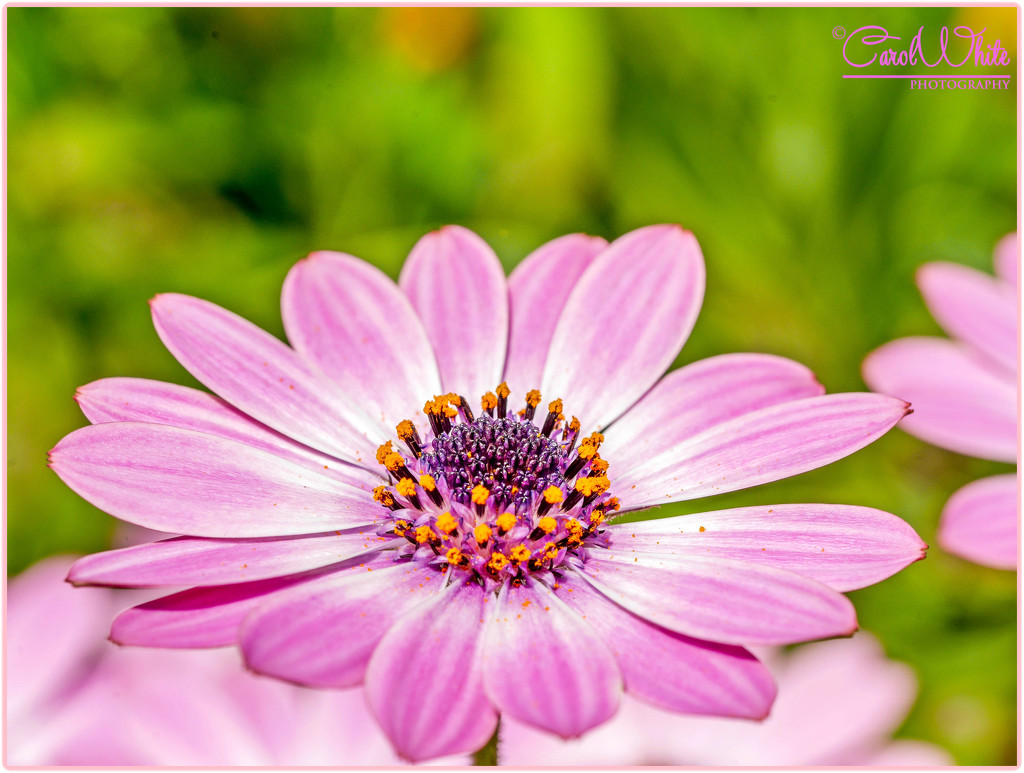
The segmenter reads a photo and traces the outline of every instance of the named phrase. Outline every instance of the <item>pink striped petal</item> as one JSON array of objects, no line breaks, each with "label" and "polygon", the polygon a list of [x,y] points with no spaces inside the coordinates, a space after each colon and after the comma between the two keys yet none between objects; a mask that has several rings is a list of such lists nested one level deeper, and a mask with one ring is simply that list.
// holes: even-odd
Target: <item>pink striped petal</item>
[{"label": "pink striped petal", "polygon": [[717,425],[693,437],[666,437],[662,451],[635,465],[621,476],[614,472],[616,460],[610,456],[614,493],[619,496],[624,509],[634,509],[707,496],[750,487],[792,476],[836,461],[871,443],[894,426],[907,413],[907,404],[892,397],[867,393],[827,395],[792,401],[746,414]]},{"label": "pink striped petal", "polygon": [[947,333],[975,348],[1002,366],[1010,373],[1016,373],[1018,337],[1015,288],[987,274],[968,267],[950,263],[936,262],[923,265],[917,272],[917,283],[932,314]]},{"label": "pink striped petal", "polygon": [[914,411],[901,425],[904,430],[932,444],[968,455],[1000,461],[1016,461],[1017,447],[1016,385],[1014,376],[1004,377],[958,343],[944,339],[929,337],[910,337],[890,342],[869,354],[862,366],[864,379],[872,389],[911,401]]},{"label": "pink striped petal", "polygon": [[564,398],[566,411],[578,416],[586,429],[607,426],[641,397],[671,364],[693,328],[703,299],[705,275],[703,257],[693,235],[672,224],[641,228],[619,238],[595,259],[573,288],[553,334],[540,390],[548,398]]},{"label": "pink striped petal", "polygon": [[411,252],[401,271],[399,284],[422,321],[434,351],[444,390],[462,394],[473,404],[486,392],[494,389],[500,381],[504,366],[508,334],[508,293],[503,269],[492,249],[477,234],[458,226],[447,226],[421,238]]},{"label": "pink striped petal", "polygon": [[307,581],[320,574],[315,572],[238,584],[190,589],[148,602],[122,612],[113,622],[109,638],[116,644],[141,646],[175,648],[205,648],[232,645],[238,641],[239,629],[246,616],[262,604],[273,598],[274,593]]},{"label": "pink striped petal", "polygon": [[298,352],[313,362],[368,414],[390,428],[404,419],[417,417],[425,399],[441,391],[441,383],[433,352],[425,330],[407,298],[383,272],[366,262],[342,253],[317,252],[293,266],[285,281],[282,296],[282,315],[288,339]]},{"label": "pink striped petal", "polygon": [[296,440],[347,461],[372,463],[376,447],[388,438],[385,428],[365,415],[352,399],[345,396],[321,373],[291,348],[246,320],[209,302],[180,294],[161,294],[151,301],[153,319],[158,335],[171,353],[196,379],[244,413]]},{"label": "pink striped petal", "polygon": [[360,489],[368,491],[384,482],[379,476],[363,468],[344,462],[300,444],[256,421],[216,396],[180,385],[139,378],[105,378],[79,388],[75,397],[87,418],[93,424],[129,421],[162,424],[203,432],[234,440],[302,465]]},{"label": "pink striped petal", "polygon": [[996,275],[1014,287],[1018,285],[1020,254],[1020,247],[1017,233],[1011,233],[1002,238],[995,248],[994,261]]},{"label": "pink striped petal", "polygon": [[1008,474],[984,478],[968,484],[954,493],[945,506],[939,526],[938,539],[941,546],[950,553],[983,565],[1000,569],[1016,569],[1018,565],[1018,505],[1020,500],[1016,475]]},{"label": "pink striped petal", "polygon": [[93,425],[68,434],[50,453],[50,465],[66,484],[87,501],[114,516],[159,531],[213,538],[279,536],[314,533],[371,524],[381,510],[365,493],[300,466],[241,443],[198,432],[162,425],[125,422]]},{"label": "pink striped petal", "polygon": [[622,678],[614,658],[597,633],[547,587],[535,582],[520,586],[506,586],[499,597],[487,626],[483,661],[485,690],[499,711],[521,721],[564,737],[577,736],[609,719],[617,711],[622,691]]},{"label": "pink striped petal", "polygon": [[340,562],[361,554],[386,548],[394,544],[394,539],[377,536],[375,527],[366,527],[342,532],[290,538],[230,539],[212,539],[181,537],[85,556],[76,562],[68,575],[68,581],[78,585],[103,585],[127,587],[147,587],[232,584],[298,573]]},{"label": "pink striped petal", "polygon": [[321,687],[348,687],[361,683],[371,654],[386,631],[410,609],[427,605],[440,589],[444,578],[441,573],[415,564],[396,564],[383,556],[368,561],[351,571],[330,574],[282,594],[256,611],[246,620],[239,639],[248,666],[255,671],[302,684]]},{"label": "pink striped petal", "polygon": [[475,751],[483,746],[494,732],[498,718],[484,692],[479,661],[484,612],[484,592],[477,584],[454,585],[433,603],[422,604],[402,617],[385,635],[371,657],[366,672],[366,694],[371,709],[400,755],[412,761],[420,761],[451,754]]},{"label": "pink striped petal", "polygon": [[740,645],[787,644],[819,638],[848,635],[857,628],[854,606],[840,593],[805,577],[769,566],[751,564],[731,559],[690,556],[680,557],[592,550],[582,576],[610,599],[642,618],[682,634],[711,641]]},{"label": "pink striped petal", "polygon": [[510,387],[513,400],[517,400],[531,390],[540,386],[550,343],[557,323],[569,295],[580,276],[607,244],[604,239],[583,234],[570,234],[551,241],[531,253],[513,270],[508,280],[510,300],[510,330],[508,356],[505,364],[504,377]]},{"label": "pink striped petal", "polygon": [[611,549],[621,554],[661,553],[688,556],[719,557],[772,566],[802,575],[839,591],[849,591],[877,583],[924,557],[926,546],[909,525],[895,516],[879,510],[857,506],[788,504],[740,508],[609,526],[606,531]]},{"label": "pink striped petal", "polygon": [[644,459],[680,439],[691,437],[715,425],[756,410],[782,403],[823,394],[824,390],[807,367],[786,358],[764,354],[725,354],[698,361],[671,372],[662,379],[609,429],[602,450],[603,457],[616,460],[613,475],[619,476]]},{"label": "pink striped petal", "polygon": [[630,613],[568,572],[560,581],[559,597],[586,620],[616,657],[628,694],[673,712],[764,719],[772,704],[776,691],[770,672],[743,648],[693,639],[654,625]]}]

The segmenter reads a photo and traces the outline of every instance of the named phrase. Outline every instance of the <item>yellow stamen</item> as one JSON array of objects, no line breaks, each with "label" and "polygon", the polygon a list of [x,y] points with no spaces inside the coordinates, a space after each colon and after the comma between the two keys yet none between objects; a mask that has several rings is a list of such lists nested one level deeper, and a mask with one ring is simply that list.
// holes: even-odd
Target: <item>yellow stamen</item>
[{"label": "yellow stamen", "polygon": [[396,483],[396,490],[398,494],[407,498],[415,495],[416,491],[416,485],[414,481],[408,478],[403,478]]},{"label": "yellow stamen", "polygon": [[620,509],[620,503],[618,497],[611,497],[604,505],[606,510],[616,511]]},{"label": "yellow stamen", "polygon": [[506,532],[512,529],[515,525],[517,520],[515,515],[509,512],[505,512],[497,517],[496,524],[502,532]]},{"label": "yellow stamen", "polygon": [[591,465],[590,469],[591,473],[603,474],[606,473],[610,463],[596,455],[591,461]]},{"label": "yellow stamen", "polygon": [[471,499],[474,504],[479,505],[483,505],[487,502],[490,492],[486,487],[481,484],[479,484],[473,488],[471,494]]},{"label": "yellow stamen", "polygon": [[546,502],[550,504],[556,504],[563,500],[564,495],[559,487],[552,485],[547,488],[543,493],[543,497]]},{"label": "yellow stamen", "polygon": [[606,492],[610,486],[610,480],[605,476],[578,478],[575,484],[575,489],[586,498]]},{"label": "yellow stamen", "polygon": [[547,559],[553,560],[557,557],[559,550],[555,543],[550,542],[545,544],[544,549],[544,554]]},{"label": "yellow stamen", "polygon": [[424,524],[416,528],[415,534],[415,538],[418,543],[425,543],[429,541],[433,541],[438,539],[437,536],[429,526]]},{"label": "yellow stamen", "polygon": [[413,439],[415,435],[415,429],[413,423],[409,420],[402,420],[396,427],[396,433],[401,440],[406,441]]},{"label": "yellow stamen", "polygon": [[491,556],[487,566],[496,572],[499,571],[508,564],[508,558],[502,553],[495,551]]},{"label": "yellow stamen", "polygon": [[463,559],[463,553],[456,547],[451,547],[446,553],[446,559],[450,565],[457,565],[461,563]]},{"label": "yellow stamen", "polygon": [[373,497],[374,501],[386,507],[390,507],[395,501],[393,496],[390,491],[387,490],[385,486],[381,485],[376,487],[373,491]]},{"label": "yellow stamen", "polygon": [[473,533],[475,539],[479,545],[484,545],[492,537],[492,528],[487,524],[479,524],[474,529]]},{"label": "yellow stamen", "polygon": [[591,513],[590,521],[592,525],[597,525],[605,521],[605,513],[600,510],[596,510]]},{"label": "yellow stamen", "polygon": [[577,450],[578,456],[584,459],[592,459],[597,453],[597,447],[588,443],[586,438]]},{"label": "yellow stamen", "polygon": [[542,394],[537,390],[535,389],[528,392],[525,399],[528,405],[535,408],[542,401]]},{"label": "yellow stamen", "polygon": [[553,533],[557,528],[557,522],[555,518],[551,516],[544,516],[539,520],[537,525],[544,533],[549,534]]},{"label": "yellow stamen", "polygon": [[531,555],[531,551],[523,545],[520,545],[513,548],[510,552],[511,560],[517,563],[521,563],[527,561]]},{"label": "yellow stamen", "polygon": [[455,530],[458,525],[456,519],[452,516],[450,512],[445,512],[438,516],[435,524],[438,529],[444,533],[449,534]]},{"label": "yellow stamen", "polygon": [[506,398],[510,395],[510,390],[506,382],[503,381],[497,388],[496,390],[498,398]]},{"label": "yellow stamen", "polygon": [[410,525],[407,521],[403,520],[398,520],[394,522],[394,531],[397,536],[404,536],[408,529]]},{"label": "yellow stamen", "polygon": [[388,471],[394,472],[404,466],[404,460],[400,453],[395,452],[391,452],[383,459],[383,464]]},{"label": "yellow stamen", "polygon": [[579,432],[580,428],[580,422],[577,417],[573,416],[568,427],[569,432],[575,433]]},{"label": "yellow stamen", "polygon": [[429,474],[422,474],[419,478],[419,482],[423,489],[429,492],[436,490],[436,482],[433,476]]},{"label": "yellow stamen", "polygon": [[557,399],[549,403],[548,407],[549,413],[561,414],[563,410],[563,403],[561,399]]},{"label": "yellow stamen", "polygon": [[497,406],[498,398],[493,392],[486,392],[481,399],[481,407],[485,412],[492,410]]},{"label": "yellow stamen", "polygon": [[387,441],[378,448],[376,452],[376,459],[379,464],[384,464],[387,456],[394,452],[391,441]]}]

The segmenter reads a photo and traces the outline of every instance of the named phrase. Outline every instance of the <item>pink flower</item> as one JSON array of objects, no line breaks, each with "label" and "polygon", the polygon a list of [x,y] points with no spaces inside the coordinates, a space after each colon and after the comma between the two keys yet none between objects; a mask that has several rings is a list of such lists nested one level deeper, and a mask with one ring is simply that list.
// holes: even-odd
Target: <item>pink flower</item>
[{"label": "pink flower", "polygon": [[[102,589],[74,590],[63,582],[72,560],[60,556],[38,563],[10,582],[8,598],[8,762],[23,765],[201,765],[395,765],[401,763],[366,711],[363,690],[329,691],[312,690],[253,675],[241,669],[237,652],[191,652],[145,649],[119,649],[104,639],[105,629],[118,602],[113,591]],[[447,764],[464,764],[464,759],[449,759]]]},{"label": "pink flower", "polygon": [[515,766],[597,765],[802,766],[918,766],[933,767],[955,764],[946,751],[925,742],[889,739],[892,733],[902,724],[916,697],[916,680],[910,667],[887,659],[876,639],[862,632],[852,638],[802,646],[789,655],[770,651],[761,654],[778,678],[779,693],[769,717],[762,722],[706,717],[681,717],[632,700],[625,701],[614,720],[574,741],[562,741],[513,720],[503,721],[499,746],[499,762]]},{"label": "pink flower", "polygon": [[162,294],[151,303],[157,332],[176,358],[219,397],[169,384],[132,379],[105,379],[82,388],[77,398],[93,425],[69,434],[50,454],[53,468],[80,496],[121,519],[187,536],[81,559],[70,573],[73,583],[139,586],[198,586],[125,612],[113,623],[112,638],[120,643],[167,647],[241,646],[250,669],[302,684],[335,688],[365,684],[371,710],[401,755],[417,761],[483,747],[502,713],[568,738],[610,719],[623,691],[671,711],[762,717],[775,696],[770,674],[743,646],[787,643],[852,633],[856,614],[842,592],[877,582],[922,557],[925,546],[904,521],[874,509],[836,505],[753,507],[628,524],[609,524],[614,515],[753,486],[804,472],[842,458],[886,433],[908,410],[904,401],[871,393],[826,395],[807,368],[769,355],[724,355],[688,365],[658,381],[693,328],[704,293],[704,262],[695,238],[676,226],[652,226],[629,233],[612,244],[579,234],[558,239],[533,252],[506,281],[497,257],[477,235],[457,226],[426,235],[413,249],[396,286],[376,268],[344,254],[317,252],[291,269],[281,301],[290,347],[229,312],[193,297]]},{"label": "pink flower", "polygon": [[[925,441],[964,454],[1002,462],[1017,461],[1017,359],[1018,347],[1017,292],[1019,251],[1016,233],[1001,240],[995,251],[996,278],[960,265],[936,262],[922,266],[916,281],[933,316],[955,340],[927,337],[904,338],[889,343],[872,352],[863,363],[864,380],[875,390],[912,400],[916,412],[900,426]],[[944,549],[969,560],[995,568],[1014,569],[1017,565],[1017,483],[1015,474],[1003,474],[975,481],[958,490],[944,506],[937,538]]]}]

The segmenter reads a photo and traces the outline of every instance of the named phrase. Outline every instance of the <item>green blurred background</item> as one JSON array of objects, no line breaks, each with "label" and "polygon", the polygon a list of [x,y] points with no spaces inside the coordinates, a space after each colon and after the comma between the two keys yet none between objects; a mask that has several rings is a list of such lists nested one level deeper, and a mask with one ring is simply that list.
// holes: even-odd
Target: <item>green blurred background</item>
[{"label": "green blurred background", "polygon": [[[611,238],[649,222],[678,221],[697,234],[707,259],[708,287],[703,312],[677,365],[721,352],[764,350],[809,364],[830,391],[862,390],[859,363],[872,348],[899,335],[939,333],[913,285],[914,269],[939,258],[990,270],[992,246],[1016,225],[1016,91],[913,91],[906,81],[850,81],[832,30],[878,24],[905,36],[963,22],[1000,38],[1016,62],[1016,8],[531,9],[8,8],[8,381],[8,573],[13,575],[47,554],[108,548],[115,521],[75,496],[45,467],[46,451],[84,421],[72,399],[76,387],[100,377],[132,375],[197,385],[162,347],[151,327],[146,300],[158,292],[178,291],[208,298],[283,336],[277,296],[289,266],[313,249],[338,249],[370,259],[393,276],[418,236],[449,221],[474,228],[494,246],[508,270],[543,240],[580,230]],[[878,586],[853,594],[863,628],[878,634],[890,655],[916,667],[921,699],[898,735],[934,741],[966,765],[1016,763],[1016,575],[973,566],[933,548],[926,559]],[[949,494],[971,479],[1010,468],[938,450],[895,430],[862,453],[798,479],[688,505],[688,510],[791,501],[852,502],[897,512],[933,545],[938,514]]]}]

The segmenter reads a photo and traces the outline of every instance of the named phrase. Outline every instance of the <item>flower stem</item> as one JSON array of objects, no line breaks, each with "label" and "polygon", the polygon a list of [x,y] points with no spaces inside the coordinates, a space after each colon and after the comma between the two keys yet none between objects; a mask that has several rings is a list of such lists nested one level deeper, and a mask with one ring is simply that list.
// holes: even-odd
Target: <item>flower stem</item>
[{"label": "flower stem", "polygon": [[498,724],[496,726],[493,734],[486,744],[473,755],[473,766],[497,766]]}]

